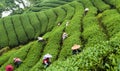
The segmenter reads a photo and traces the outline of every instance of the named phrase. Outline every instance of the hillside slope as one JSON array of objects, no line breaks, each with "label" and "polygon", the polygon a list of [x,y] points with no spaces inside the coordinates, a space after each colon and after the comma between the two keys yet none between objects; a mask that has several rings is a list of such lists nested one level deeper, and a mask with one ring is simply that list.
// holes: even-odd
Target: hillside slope
[{"label": "hillside slope", "polygon": [[[119,9],[119,5],[116,3],[117,2],[120,3],[120,1],[115,1],[116,4],[112,3],[114,0],[75,0],[77,1],[73,1],[61,6],[40,12],[33,13],[29,14],[17,15],[0,19],[0,47],[2,48],[6,46],[12,47],[12,48],[16,46],[17,48],[12,49],[5,53],[0,56],[0,71],[4,71],[7,64],[12,64],[14,67],[13,60],[14,57],[18,57],[22,59],[23,61],[19,68],[15,68],[15,71],[116,71],[120,70],[119,66],[120,60],[119,62],[120,56],[119,57],[120,51],[120,37],[119,39],[120,34],[119,25],[120,21],[119,16],[120,18]],[[44,68],[42,61],[43,57],[47,52],[53,56],[51,60],[52,64],[47,68]],[[80,53],[76,55],[72,55],[71,47],[75,44],[77,44],[81,45],[81,51]],[[39,42],[35,39],[39,36],[41,36],[46,40],[46,44],[45,42]],[[62,36],[63,32],[67,32],[68,36],[63,42],[62,40]],[[83,13],[85,8],[89,8],[89,10],[87,14]],[[59,22],[61,25],[57,26]],[[66,23],[68,23],[68,26],[66,26]],[[25,45],[21,45],[22,44],[26,44]],[[20,46],[18,47],[19,44]]]}]

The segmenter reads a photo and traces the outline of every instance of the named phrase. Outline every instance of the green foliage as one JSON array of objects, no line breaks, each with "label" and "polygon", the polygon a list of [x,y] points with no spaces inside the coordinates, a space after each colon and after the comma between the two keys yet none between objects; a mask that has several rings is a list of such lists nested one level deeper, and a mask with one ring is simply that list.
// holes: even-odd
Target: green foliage
[{"label": "green foliage", "polygon": [[4,20],[0,19],[0,48],[7,46],[9,41],[8,40],[8,39],[5,27],[4,26],[3,21]]},{"label": "green foliage", "polygon": [[106,10],[106,9],[110,9],[110,7],[107,3],[106,5],[102,0],[91,0],[96,7],[97,7],[100,12]]},{"label": "green foliage", "polygon": [[15,32],[14,27],[11,20],[11,17],[7,17],[3,19],[4,23],[7,33],[9,40],[9,46],[13,47],[14,46],[18,45],[18,41],[19,42],[17,38],[17,36]]},{"label": "green foliage", "polygon": [[[66,23],[63,23],[63,25],[59,26],[59,29],[57,26],[56,30],[52,30],[52,32],[49,37],[48,40],[47,44],[44,48],[43,55],[47,54],[48,53],[52,55],[53,56],[51,60],[51,62],[54,62],[57,58],[58,52],[59,54],[59,49],[61,49],[60,45],[62,32],[64,28],[64,24]],[[36,71],[44,69],[42,63],[42,59],[43,59],[42,57],[39,61],[30,71],[34,71],[32,70]]]},{"label": "green foliage", "polygon": [[[70,3],[74,6],[72,7],[75,7],[75,13],[72,19],[70,20],[72,21],[66,21],[70,23],[69,24],[66,28],[65,31],[68,35],[69,36],[63,43],[62,49],[60,53],[59,58],[60,60],[64,60],[68,57],[72,55],[71,48],[74,44],[81,44],[80,39],[81,32],[80,31],[81,25],[81,21],[77,19],[82,19],[83,9],[82,5],[80,3],[74,2],[72,3],[74,4]],[[80,12],[76,9],[77,8],[81,9],[80,10]]]},{"label": "green foliage", "polygon": [[113,9],[115,6],[120,13],[120,0],[105,0],[105,2],[106,2],[111,5],[112,5]]},{"label": "green foliage", "polygon": [[115,35],[111,37],[110,40],[110,44],[108,45],[111,45],[114,49],[113,48],[113,53],[109,54],[106,58],[105,63],[104,65],[107,71],[114,71],[112,70],[119,71],[120,70],[119,66],[120,60],[119,62],[120,56],[119,57],[120,51],[120,37],[119,39],[120,35],[120,32],[116,34],[113,34]]},{"label": "green foliage", "polygon": [[80,2],[86,7],[84,8],[89,8],[88,14],[97,14],[97,8],[93,6],[92,2],[89,0],[77,0]]},{"label": "green foliage", "polygon": [[[119,24],[120,20],[119,19],[120,15],[119,14],[116,10],[106,10],[106,11],[102,13],[102,21],[105,26],[106,26],[107,30],[110,30],[107,32],[111,35],[109,36],[112,36],[120,31],[119,27],[120,29]],[[112,13],[114,14],[111,14]],[[114,16],[114,17],[113,18],[113,16]],[[117,26],[116,27],[116,25],[117,25]]]},{"label": "green foliage", "polygon": [[1,67],[4,63],[6,63],[10,57],[16,50],[11,50],[13,51],[10,51],[6,53],[1,56],[0,57],[0,63]]},{"label": "green foliage", "polygon": [[[101,43],[101,41],[105,41],[106,40],[106,36],[99,27],[97,20],[94,16],[92,17],[93,16],[89,17],[86,16],[86,18],[85,16],[83,22],[84,26],[83,24],[84,31],[83,32],[83,36],[86,41],[86,46],[93,46],[94,44]],[[88,25],[88,23],[89,23],[89,24]]]},{"label": "green foliage", "polygon": [[74,14],[74,8],[72,7],[68,4],[64,5],[62,7],[67,13],[66,18],[65,16],[65,20],[68,20],[72,18]]},{"label": "green foliage", "polygon": [[53,64],[48,68],[47,67],[47,71],[53,71],[59,69],[57,70],[61,69],[59,70],[64,70],[65,69],[67,71],[72,71],[74,69],[77,71],[84,70],[82,71],[91,70],[95,70],[100,69],[98,70],[102,69],[102,61],[104,57],[105,57],[112,52],[113,48],[110,47],[108,42],[104,42],[101,44],[96,44],[95,46],[84,49],[81,53],[75,56],[73,56],[64,61],[58,61]]},{"label": "green foliage", "polygon": [[[22,46],[20,49],[14,50],[2,55],[0,58],[0,63],[2,67],[0,69],[1,71],[5,71],[5,66],[9,64],[13,64],[13,59],[14,57],[18,57],[22,59],[23,63],[21,64],[19,68],[15,68],[15,71],[116,71],[120,70],[119,66],[120,62],[120,33],[119,24],[120,20],[119,19],[120,15],[117,10],[119,9],[117,4],[113,3],[114,4],[110,3],[115,1],[112,0],[111,0],[107,2],[107,0],[97,0],[99,1],[91,0],[77,0],[69,3],[65,5],[60,6],[59,5],[67,3],[70,0],[65,0],[64,3],[58,4],[60,3],[54,3],[58,1],[57,0],[52,2],[47,0],[42,2],[44,4],[40,3],[35,5],[34,7],[41,7],[40,10],[41,12],[26,14],[4,18],[0,20],[0,47],[6,46],[9,45],[13,45],[18,42],[22,43],[28,42],[28,40],[30,40],[39,36],[41,36],[46,40],[45,43],[36,41],[31,42],[27,45]],[[52,64],[47,68],[45,70],[42,63],[43,59],[43,56],[48,53],[53,56],[51,59]],[[76,55],[72,55],[72,52],[71,47],[75,44],[81,45],[81,51],[80,53]],[[65,40],[62,41],[62,36],[63,32],[67,32],[68,36]],[[85,15],[84,10],[85,8],[89,8],[89,12]],[[115,7],[118,9],[111,9],[110,8],[111,5],[111,8],[115,8]],[[50,8],[46,6],[50,6],[50,7],[54,9],[49,9]],[[58,6],[60,7],[54,8],[52,7]],[[56,24],[60,23],[60,25],[59,26]],[[116,0],[116,2],[120,3],[118,2],[120,1]],[[99,13],[100,10],[103,13]],[[68,23],[68,26],[66,26],[66,23]],[[49,5],[52,4],[53,2],[53,5]],[[1,42],[4,41],[6,42]]]},{"label": "green foliage", "polygon": [[56,7],[58,8],[54,8],[53,10],[57,16],[56,24],[57,23],[64,21],[63,20],[66,16],[66,11],[60,7]]},{"label": "green foliage", "polygon": [[46,31],[48,23],[49,22],[48,19],[47,15],[43,12],[38,12],[40,13],[36,13],[40,21],[42,28],[41,26],[41,30],[38,31],[41,31],[41,34],[44,34]]},{"label": "green foliage", "polygon": [[57,24],[55,22],[57,17],[51,8],[50,10],[46,11],[45,12],[45,13],[47,16],[49,20],[49,22],[47,26],[48,26],[47,29],[47,31],[53,30],[51,29]]},{"label": "green foliage", "polygon": [[[25,46],[24,46],[15,52],[14,51],[14,55],[13,53],[11,57],[10,55],[10,57],[6,63],[4,63],[4,66],[3,64],[0,70],[4,71],[6,65],[11,64],[14,66],[13,59],[13,58],[17,57],[21,59],[23,61],[24,61],[24,60],[26,57],[29,51],[30,47],[33,43],[31,43],[29,44]],[[24,63],[25,62],[23,62],[23,63]],[[15,67],[15,69],[16,69],[16,68]]]},{"label": "green foliage", "polygon": [[15,31],[17,35],[19,42],[23,44],[27,42],[28,40],[28,38],[25,31],[24,32],[24,28],[22,24],[18,15],[14,15],[16,16],[12,16],[12,19],[13,25],[15,29]]},{"label": "green foliage", "polygon": [[30,47],[30,49],[24,61],[21,65],[17,70],[18,71],[26,71],[24,70],[29,71],[30,68],[36,64],[40,57],[42,53],[41,52],[43,48],[42,45],[42,43],[36,42],[34,42]]},{"label": "green foliage", "polygon": [[41,31],[41,25],[40,21],[37,16],[36,13],[30,13],[32,14],[28,14],[29,20],[32,26],[34,27],[35,31],[35,38],[39,36],[41,34],[40,29]]},{"label": "green foliage", "polygon": [[[26,33],[29,39],[29,40],[33,39],[35,35],[35,31],[33,26],[31,25],[28,17],[26,16],[28,15],[23,15],[25,14],[21,15],[20,16],[21,23],[22,23]],[[31,33],[32,33],[32,34],[31,35]]]}]

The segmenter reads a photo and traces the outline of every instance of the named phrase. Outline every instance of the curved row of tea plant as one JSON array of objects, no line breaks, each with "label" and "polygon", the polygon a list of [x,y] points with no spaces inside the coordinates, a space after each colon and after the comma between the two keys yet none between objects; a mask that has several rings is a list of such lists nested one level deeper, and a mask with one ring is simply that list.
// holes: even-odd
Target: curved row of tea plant
[{"label": "curved row of tea plant", "polygon": [[[8,17],[1,19],[0,24],[1,25],[0,28],[1,26],[0,30],[1,28],[0,33],[1,31],[0,36],[1,36],[0,41],[0,48],[7,46],[8,46],[12,47],[17,45],[24,44],[33,39],[36,39],[39,35],[43,35],[46,32],[51,31],[52,28],[57,25],[57,23],[64,21],[66,19],[70,19],[74,13],[74,8],[72,7],[68,4],[69,5],[65,5],[52,9],[51,9],[47,11],[40,12],[27,14],[20,15],[16,15],[14,16]],[[72,10],[71,11],[71,12],[68,11]],[[66,18],[64,17],[67,16]]]}]

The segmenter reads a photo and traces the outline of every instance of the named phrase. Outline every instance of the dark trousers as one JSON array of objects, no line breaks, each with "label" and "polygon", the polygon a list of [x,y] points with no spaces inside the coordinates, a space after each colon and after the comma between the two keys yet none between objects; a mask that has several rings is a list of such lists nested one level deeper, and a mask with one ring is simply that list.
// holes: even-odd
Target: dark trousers
[{"label": "dark trousers", "polygon": [[23,62],[19,61],[14,63],[17,68],[19,67],[19,65]]},{"label": "dark trousers", "polygon": [[74,50],[72,52],[73,56],[75,54],[77,54],[81,51],[78,49]]},{"label": "dark trousers", "polygon": [[48,67],[51,63],[52,62],[47,62],[47,64],[43,63],[45,66],[46,67]]}]

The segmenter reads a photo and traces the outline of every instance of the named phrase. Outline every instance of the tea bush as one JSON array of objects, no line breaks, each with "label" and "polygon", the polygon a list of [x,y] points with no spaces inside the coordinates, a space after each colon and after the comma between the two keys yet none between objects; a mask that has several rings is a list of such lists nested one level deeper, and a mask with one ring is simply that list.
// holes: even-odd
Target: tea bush
[{"label": "tea bush", "polygon": [[[35,34],[35,30],[33,26],[32,27],[32,23],[31,25],[29,19],[27,16],[28,15],[23,15],[25,14],[21,15],[20,16],[21,23],[22,23],[24,28],[29,40],[32,40],[34,38]],[[32,33],[32,34],[31,35],[31,33]]]},{"label": "tea bush", "polygon": [[13,23],[12,25],[11,17],[7,17],[3,19],[4,23],[7,33],[9,40],[9,46],[13,47],[14,46],[18,45],[19,42],[15,31],[14,28]]},{"label": "tea bush", "polygon": [[9,44],[8,36],[7,35],[6,30],[4,26],[3,21],[4,20],[0,19],[0,49],[4,47]]},{"label": "tea bush", "polygon": [[[17,36],[20,43],[23,44],[27,42],[28,40],[28,36],[27,38],[26,32],[25,32],[19,17],[18,15],[14,15],[16,16],[12,16],[12,20],[15,31]],[[24,37],[23,38],[23,36],[24,36]]]}]

